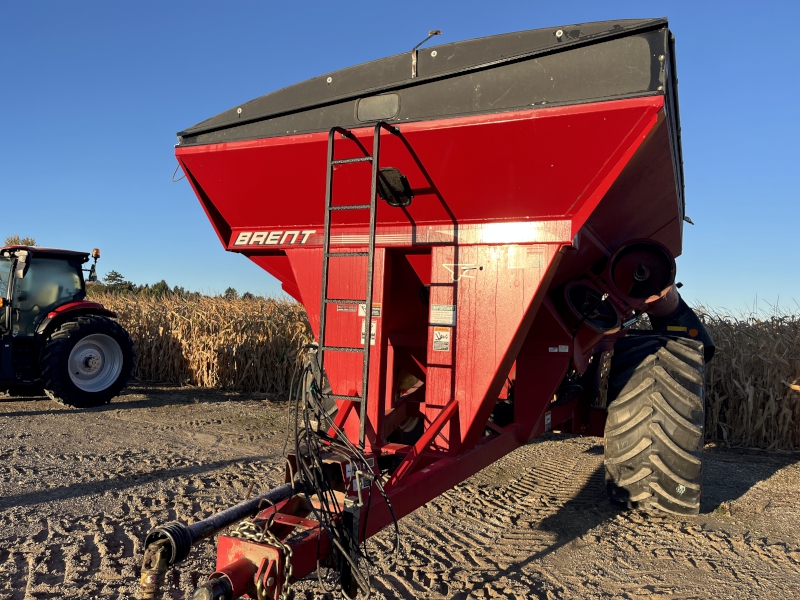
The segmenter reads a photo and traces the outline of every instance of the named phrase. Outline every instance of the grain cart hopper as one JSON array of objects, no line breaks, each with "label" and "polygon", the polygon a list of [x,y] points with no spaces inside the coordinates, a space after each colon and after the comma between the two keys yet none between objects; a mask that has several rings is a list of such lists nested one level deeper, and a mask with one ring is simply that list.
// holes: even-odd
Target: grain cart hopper
[{"label": "grain cart hopper", "polygon": [[[593,23],[520,32],[420,49],[318,77],[244,103],[180,133],[175,155],[226,250],[243,254],[280,280],[285,291],[304,305],[317,340],[304,375],[293,452],[289,455],[285,485],[196,524],[168,523],[147,535],[142,577],[144,597],[153,597],[166,567],[185,559],[193,543],[239,522],[219,538],[216,571],[196,590],[195,598],[284,598],[289,584],[324,565],[338,572],[343,591],[350,597],[370,590],[361,545],[369,537],[529,440],[550,430],[605,435],[608,490],[613,500],[634,507],[689,515],[699,510],[704,412],[704,362],[714,350],[710,338],[675,290],[675,256],[681,254],[684,200],[674,41],[665,19]],[[646,312],[657,330],[635,335],[627,330]],[[602,358],[614,349],[607,393],[601,393]]]}]

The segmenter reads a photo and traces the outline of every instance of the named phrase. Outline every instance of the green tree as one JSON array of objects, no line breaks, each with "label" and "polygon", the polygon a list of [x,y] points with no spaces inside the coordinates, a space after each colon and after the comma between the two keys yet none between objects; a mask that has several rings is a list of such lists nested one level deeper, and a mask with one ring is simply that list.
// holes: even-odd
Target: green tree
[{"label": "green tree", "polygon": [[158,297],[162,297],[167,294],[171,294],[171,288],[164,279],[158,282],[153,284],[150,288],[152,295]]},{"label": "green tree", "polygon": [[232,287],[228,287],[225,291],[223,295],[225,299],[230,300],[235,300],[239,297],[238,293],[236,289]]},{"label": "green tree", "polygon": [[123,275],[115,270],[110,270],[103,279],[104,283],[109,286],[118,286],[127,283]]},{"label": "green tree", "polygon": [[9,236],[5,239],[5,246],[19,245],[32,246],[36,246],[36,242],[35,238],[31,237],[26,237],[22,238],[17,234]]},{"label": "green tree", "polygon": [[134,284],[124,278],[122,274],[114,270],[110,270],[103,279],[103,281],[107,289],[117,292],[130,292],[134,291]]}]

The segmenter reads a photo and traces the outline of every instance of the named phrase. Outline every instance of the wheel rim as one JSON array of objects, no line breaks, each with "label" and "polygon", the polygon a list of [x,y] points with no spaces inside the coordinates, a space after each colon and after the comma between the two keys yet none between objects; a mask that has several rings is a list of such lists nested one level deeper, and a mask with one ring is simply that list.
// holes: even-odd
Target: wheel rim
[{"label": "wheel rim", "polygon": [[122,371],[123,363],[123,353],[117,341],[105,334],[94,334],[85,337],[78,341],[70,353],[68,360],[68,367],[71,380],[81,390],[87,392],[100,392],[111,386],[117,379]]}]

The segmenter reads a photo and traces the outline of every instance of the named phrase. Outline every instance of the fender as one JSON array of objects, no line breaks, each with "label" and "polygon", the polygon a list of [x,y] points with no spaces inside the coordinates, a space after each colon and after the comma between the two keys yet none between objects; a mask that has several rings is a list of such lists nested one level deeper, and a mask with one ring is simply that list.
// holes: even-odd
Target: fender
[{"label": "fender", "polygon": [[56,327],[68,319],[82,314],[105,316],[113,318],[117,317],[116,313],[105,308],[101,303],[82,300],[69,302],[62,305],[49,312],[43,320],[39,324],[36,331],[37,335],[44,336],[48,334]]},{"label": "fender", "polygon": [[[678,335],[701,341],[703,345],[706,364],[710,363],[717,349],[713,339],[703,323],[694,311],[684,300],[674,287],[664,298],[673,305],[677,304],[673,310],[667,314],[654,314],[648,313],[653,330],[668,335]],[[669,299],[673,290],[678,299],[677,303]]]}]

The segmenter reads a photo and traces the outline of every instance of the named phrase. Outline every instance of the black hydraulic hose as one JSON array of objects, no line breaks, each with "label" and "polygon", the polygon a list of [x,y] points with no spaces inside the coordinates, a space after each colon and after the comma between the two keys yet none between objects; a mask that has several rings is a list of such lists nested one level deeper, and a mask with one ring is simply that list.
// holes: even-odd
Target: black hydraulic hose
[{"label": "black hydraulic hose", "polygon": [[204,520],[188,525],[178,522],[171,522],[153,529],[146,538],[144,543],[145,549],[152,544],[166,539],[171,547],[171,556],[168,561],[169,565],[173,565],[182,561],[188,556],[191,546],[200,541],[207,538],[237,522],[253,515],[266,506],[273,505],[290,497],[298,491],[298,485],[286,484],[224,510]]}]

